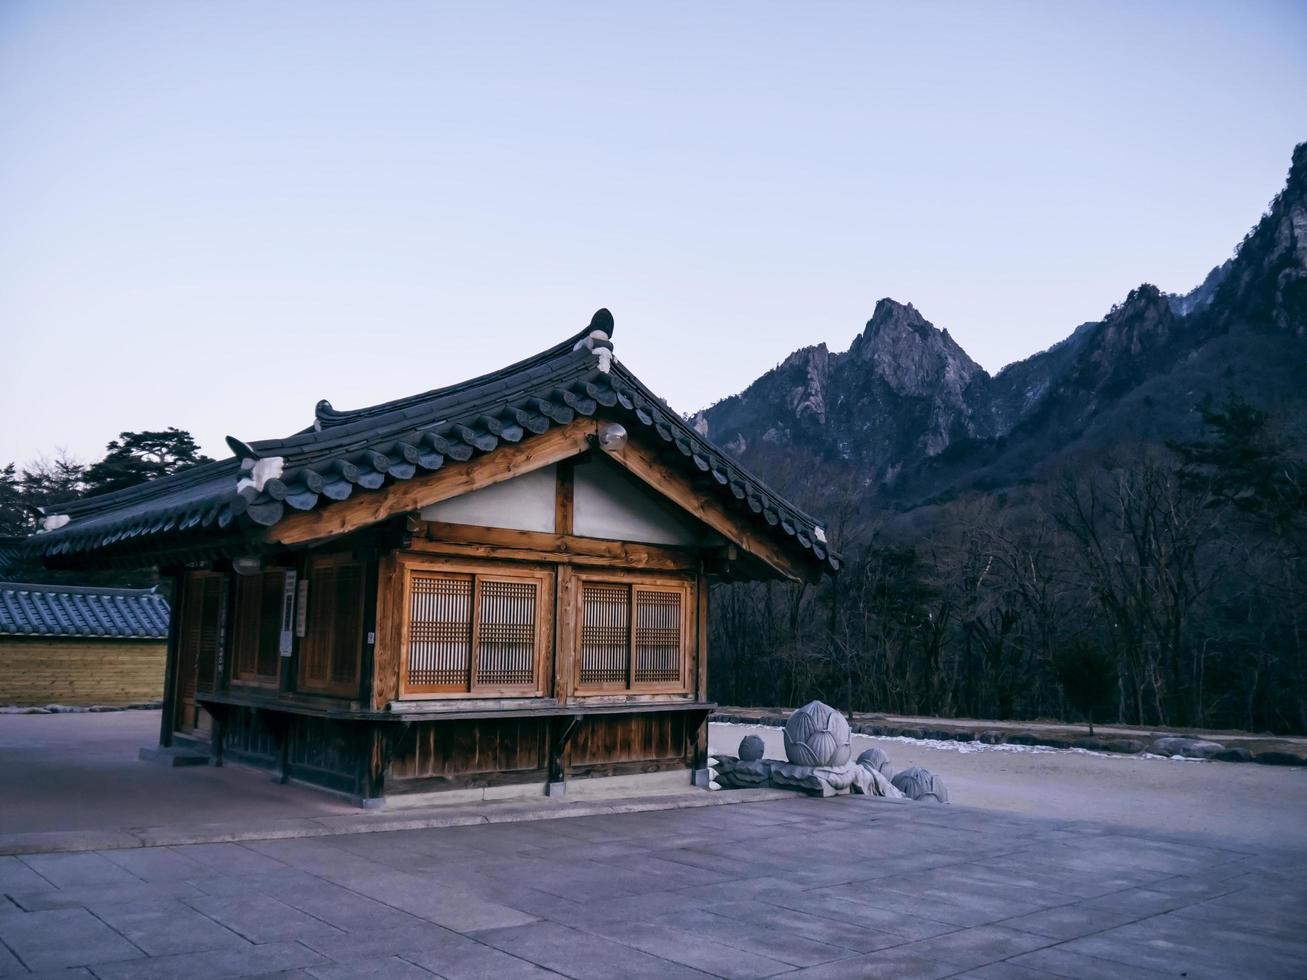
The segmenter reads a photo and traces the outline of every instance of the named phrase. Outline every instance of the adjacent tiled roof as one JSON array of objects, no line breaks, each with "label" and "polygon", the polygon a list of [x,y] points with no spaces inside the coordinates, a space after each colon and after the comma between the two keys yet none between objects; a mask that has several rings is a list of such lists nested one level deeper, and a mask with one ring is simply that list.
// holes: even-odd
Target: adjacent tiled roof
[{"label": "adjacent tiled roof", "polygon": [[155,589],[130,589],[0,582],[0,636],[17,636],[143,639],[165,639],[168,631],[169,604]]},{"label": "adjacent tiled roof", "polygon": [[481,455],[599,411],[649,431],[686,473],[788,547],[826,571],[838,570],[839,557],[830,551],[820,524],[774,492],[692,428],[612,356],[611,316],[601,310],[589,327],[545,351],[497,371],[460,384],[354,411],[339,411],[324,400],[317,404],[313,426],[286,438],[246,443],[228,439],[239,456],[203,465],[144,485],[62,506],[46,522],[52,528],[30,539],[29,547],[50,560],[101,549],[149,550],[198,536],[228,534],[249,525],[272,527],[290,512],[310,510]]}]

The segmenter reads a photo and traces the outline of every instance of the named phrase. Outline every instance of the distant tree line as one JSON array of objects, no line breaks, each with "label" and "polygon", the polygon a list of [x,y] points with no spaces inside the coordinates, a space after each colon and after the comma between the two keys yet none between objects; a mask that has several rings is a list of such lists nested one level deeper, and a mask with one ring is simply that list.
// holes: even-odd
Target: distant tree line
[{"label": "distant tree line", "polygon": [[1042,717],[1139,724],[1307,732],[1307,473],[1303,439],[1236,394],[1222,404],[1202,406],[1203,436],[1193,442],[1146,446],[1072,467],[1046,483],[997,494],[977,494],[932,506],[908,530],[866,515],[858,485],[807,494],[815,512],[832,516],[845,556],[842,574],[819,585],[760,584],[715,586],[710,644],[712,697],[723,704],[796,705],[815,697],[850,710],[1013,719]]},{"label": "distant tree line", "polygon": [[[56,514],[60,504],[86,496],[120,490],[212,460],[201,453],[192,435],[185,430],[171,427],[158,431],[122,432],[117,439],[110,441],[102,458],[88,465],[60,450],[52,457],[41,457],[22,466],[13,461],[0,468],[0,537],[23,537],[38,529],[41,513]],[[11,577],[17,573],[30,577],[44,577],[39,566],[0,570],[0,577]]]}]

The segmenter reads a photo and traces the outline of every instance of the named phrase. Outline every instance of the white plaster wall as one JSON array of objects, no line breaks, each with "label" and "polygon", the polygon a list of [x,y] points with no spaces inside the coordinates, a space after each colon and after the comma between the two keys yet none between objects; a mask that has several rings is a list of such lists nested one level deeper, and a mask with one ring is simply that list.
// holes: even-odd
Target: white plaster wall
[{"label": "white plaster wall", "polygon": [[601,457],[596,457],[575,468],[573,525],[575,535],[665,545],[691,545],[700,543],[703,537],[697,524],[669,504],[661,504],[644,485]]},{"label": "white plaster wall", "polygon": [[421,519],[440,522],[544,532],[554,532],[556,477],[555,467],[551,465],[523,475],[422,508],[420,512]]}]

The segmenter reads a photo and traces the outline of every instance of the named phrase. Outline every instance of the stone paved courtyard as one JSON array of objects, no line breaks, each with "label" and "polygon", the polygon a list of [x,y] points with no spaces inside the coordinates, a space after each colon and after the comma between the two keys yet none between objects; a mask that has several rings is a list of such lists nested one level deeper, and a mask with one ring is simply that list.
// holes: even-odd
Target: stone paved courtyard
[{"label": "stone paved courtyard", "polygon": [[1307,974],[1307,854],[977,810],[848,798],[821,800],[798,798],[762,803],[323,838],[0,857],[0,975],[129,978],[263,976],[332,978],[671,977],[1049,977],[1115,978],[1302,977]]}]

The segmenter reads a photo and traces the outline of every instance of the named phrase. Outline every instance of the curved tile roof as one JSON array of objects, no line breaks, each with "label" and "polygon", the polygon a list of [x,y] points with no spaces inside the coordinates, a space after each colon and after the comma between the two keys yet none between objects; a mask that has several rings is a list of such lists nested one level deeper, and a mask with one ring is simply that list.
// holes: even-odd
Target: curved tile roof
[{"label": "curved tile roof", "polygon": [[0,636],[65,637],[135,639],[165,639],[168,631],[169,604],[155,589],[130,589],[0,582]]},{"label": "curved tile roof", "polygon": [[285,438],[245,443],[228,438],[236,456],[136,487],[62,506],[62,515],[46,518],[50,529],[28,540],[28,548],[50,559],[103,549],[151,548],[164,538],[173,541],[250,526],[273,526],[290,512],[310,510],[481,455],[581,417],[602,413],[645,428],[690,477],[827,571],[839,569],[839,557],[829,549],[820,523],[771,490],[672,411],[612,356],[611,316],[603,309],[585,329],[544,351],[505,368],[459,384],[357,410],[339,411],[324,400],[317,404],[313,426]]}]

